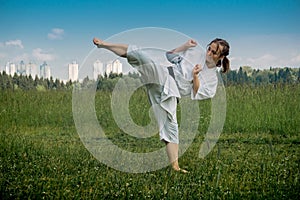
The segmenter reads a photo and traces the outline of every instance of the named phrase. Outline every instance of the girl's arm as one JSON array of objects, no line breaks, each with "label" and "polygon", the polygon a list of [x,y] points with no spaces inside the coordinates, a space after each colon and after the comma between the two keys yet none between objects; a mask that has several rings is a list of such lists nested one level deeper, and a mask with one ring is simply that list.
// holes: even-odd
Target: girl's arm
[{"label": "girl's arm", "polygon": [[199,64],[197,64],[193,69],[193,92],[194,96],[196,95],[200,86],[200,81],[198,77],[199,72],[202,71],[202,66]]},{"label": "girl's arm", "polygon": [[187,41],[187,42],[180,46],[168,52],[169,53],[177,53],[185,51],[190,48],[193,47],[197,46],[197,42],[195,40],[191,39]]}]

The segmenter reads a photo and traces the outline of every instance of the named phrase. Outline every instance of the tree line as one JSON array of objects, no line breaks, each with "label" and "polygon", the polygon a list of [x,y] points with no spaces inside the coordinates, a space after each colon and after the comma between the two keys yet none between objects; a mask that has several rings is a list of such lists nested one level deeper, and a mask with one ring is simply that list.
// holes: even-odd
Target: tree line
[{"label": "tree line", "polygon": [[[253,69],[250,67],[241,67],[237,70],[231,70],[227,73],[222,75],[223,80],[225,86],[236,85],[244,85],[244,84],[257,86],[261,85],[276,84],[293,84],[300,83],[300,68],[272,68],[265,70]],[[27,76],[14,74],[14,76],[8,75],[4,70],[0,75],[0,86],[1,90],[9,90],[13,91],[18,90],[25,90],[23,91],[32,90],[42,91],[53,90],[71,90],[79,81],[73,82],[70,80],[66,82],[56,79],[55,80],[51,77],[48,79],[41,78],[37,76],[33,77],[31,75]],[[136,73],[128,73],[127,75],[111,73],[110,74],[99,75],[97,81],[97,90],[112,91],[115,85],[120,78],[129,78],[138,79],[140,76]],[[90,85],[94,85],[96,81],[95,80],[91,80],[87,77],[79,84],[85,87]]]},{"label": "tree line", "polygon": [[241,67],[237,70],[231,70],[227,73],[226,74],[222,74],[222,76],[225,86],[238,84],[257,85],[280,84],[291,84],[300,83],[300,68],[272,68],[263,70],[255,69],[245,66],[247,67]]},{"label": "tree line", "polygon": [[29,76],[25,75],[18,75],[16,72],[13,76],[9,75],[4,71],[0,74],[0,88],[3,90],[9,90],[13,91],[18,90],[25,90],[23,91],[32,90],[44,91],[49,90],[64,90],[71,89],[73,84],[71,80],[66,83],[57,79],[54,80],[52,77],[45,79],[43,77],[39,78],[40,77],[36,76],[33,78],[30,74]]},{"label": "tree line", "polygon": [[[75,85],[80,82],[70,80],[66,82],[60,80],[56,78],[50,77],[50,79],[36,76],[33,78],[30,74],[29,76],[25,75],[19,75],[16,73],[12,76],[3,71],[2,74],[0,71],[0,90],[9,90],[13,91],[18,90],[22,90],[26,91],[31,90],[43,91],[54,90],[72,90]],[[104,76],[99,75],[97,82],[97,90],[105,90],[112,91],[116,82],[119,78],[123,77],[123,74],[119,74],[111,73],[108,76],[105,72]],[[96,80],[91,80],[87,76],[79,85],[85,86],[95,84]],[[139,75],[135,73],[129,73],[127,76],[138,79]]]}]

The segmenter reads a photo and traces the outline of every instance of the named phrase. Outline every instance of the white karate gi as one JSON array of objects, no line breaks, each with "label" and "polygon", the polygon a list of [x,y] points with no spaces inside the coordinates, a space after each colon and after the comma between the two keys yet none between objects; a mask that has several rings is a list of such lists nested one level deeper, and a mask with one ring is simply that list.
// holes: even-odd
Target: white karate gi
[{"label": "white karate gi", "polygon": [[178,54],[166,54],[168,60],[173,64],[172,66],[174,70],[175,79],[170,75],[167,66],[163,66],[155,63],[145,51],[135,46],[129,45],[127,53],[127,59],[129,64],[130,64],[140,72],[143,83],[147,83],[147,90],[150,102],[159,126],[160,140],[177,144],[179,143],[178,130],[178,126],[176,114],[177,104],[177,99],[182,96],[191,95],[191,99],[196,100],[200,100],[214,97],[216,90],[218,81],[216,72],[216,68],[208,68],[204,64],[203,69],[199,74],[200,86],[196,95],[193,94],[192,71],[196,64],[201,64],[199,52],[192,49],[187,50],[180,55]]}]

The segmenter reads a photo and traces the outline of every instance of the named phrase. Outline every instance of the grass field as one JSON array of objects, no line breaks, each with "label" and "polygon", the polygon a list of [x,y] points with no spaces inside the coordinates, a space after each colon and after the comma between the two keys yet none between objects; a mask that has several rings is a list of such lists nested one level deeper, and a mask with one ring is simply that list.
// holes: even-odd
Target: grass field
[{"label": "grass field", "polygon": [[[140,174],[134,174],[117,171],[102,164],[87,151],[77,134],[72,115],[72,92],[61,92],[57,91],[43,92],[1,91],[0,97],[0,199],[7,199],[155,199],[299,199],[300,191],[300,85],[256,86],[232,86],[226,88],[227,98],[227,113],[223,132],[217,144],[211,153],[204,160],[198,157],[199,149],[204,137],[210,118],[210,101],[199,102],[199,107],[203,115],[200,119],[199,131],[191,146],[179,160],[180,165],[188,170],[189,174],[175,173],[167,167],[157,171]],[[95,100],[97,115],[99,122],[109,137],[122,148],[128,148],[132,151],[138,151],[142,148],[160,148],[164,145],[158,141],[158,137],[154,137],[140,144],[120,131],[114,122],[110,109],[110,92],[97,92]],[[130,105],[132,109],[131,115],[136,124],[145,124],[150,120],[145,114],[148,109],[147,98],[142,89],[133,95]]]}]

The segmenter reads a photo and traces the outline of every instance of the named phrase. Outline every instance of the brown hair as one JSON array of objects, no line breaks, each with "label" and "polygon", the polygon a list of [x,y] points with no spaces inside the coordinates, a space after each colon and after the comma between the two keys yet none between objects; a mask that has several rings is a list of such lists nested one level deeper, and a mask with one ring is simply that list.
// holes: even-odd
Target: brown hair
[{"label": "brown hair", "polygon": [[211,45],[212,43],[216,43],[217,45],[217,50],[218,52],[219,46],[222,46],[223,48],[221,52],[220,56],[224,56],[224,58],[223,59],[218,61],[217,65],[219,68],[222,64],[222,73],[227,73],[225,72],[229,71],[230,65],[229,59],[226,57],[229,55],[229,51],[230,47],[227,41],[223,39],[217,38],[215,39],[208,44]]}]

